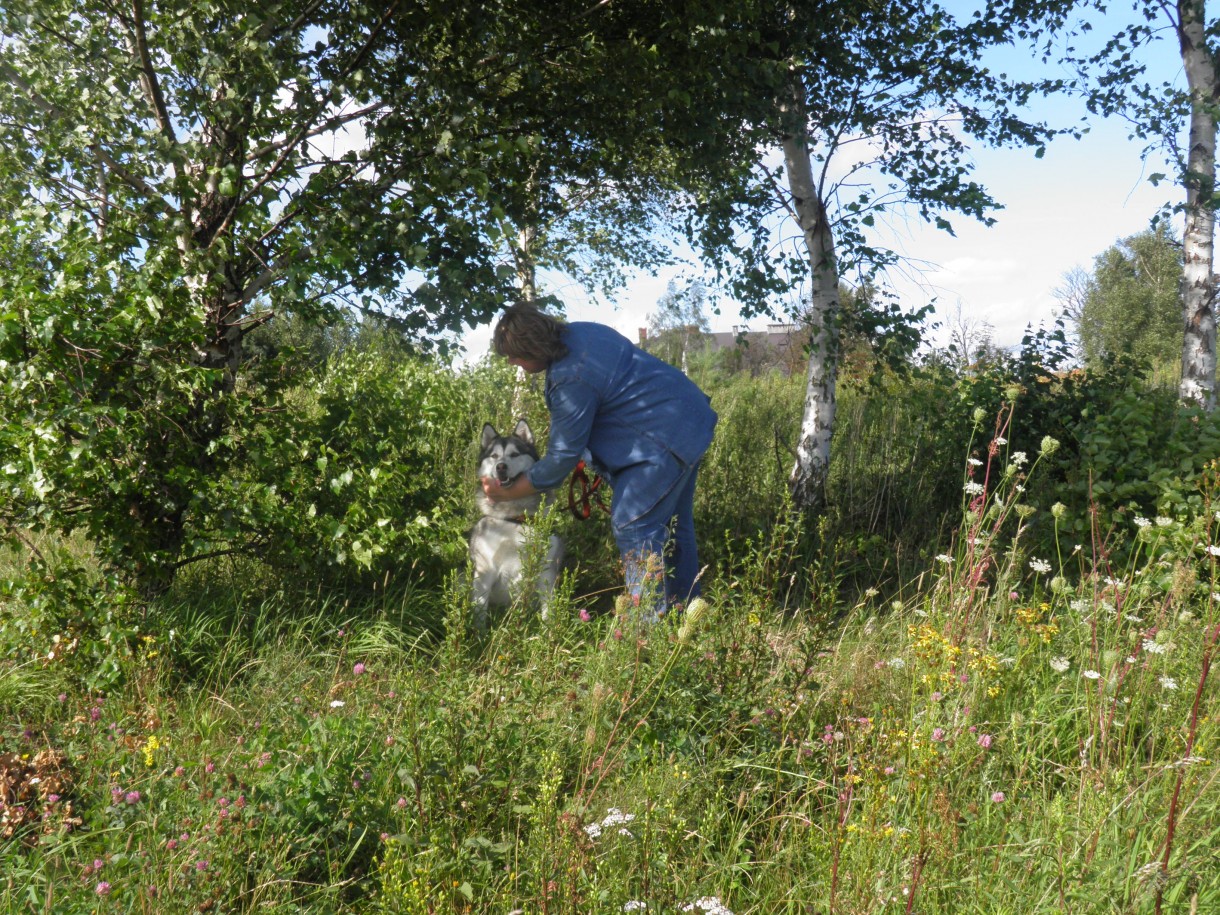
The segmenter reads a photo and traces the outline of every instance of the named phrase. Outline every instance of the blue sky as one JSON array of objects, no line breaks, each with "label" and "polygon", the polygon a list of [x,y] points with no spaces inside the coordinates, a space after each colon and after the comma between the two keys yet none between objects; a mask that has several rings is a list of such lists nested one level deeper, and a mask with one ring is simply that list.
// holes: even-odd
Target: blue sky
[{"label": "blue sky", "polygon": [[[1181,192],[1170,182],[1154,188],[1147,180],[1148,173],[1169,170],[1158,160],[1142,161],[1142,143],[1129,139],[1129,127],[1123,121],[1091,118],[1084,139],[1061,138],[1049,146],[1043,159],[1024,149],[975,150],[975,176],[1003,206],[990,228],[962,217],[953,220],[955,236],[914,221],[892,222],[875,239],[910,259],[907,266],[890,274],[889,281],[905,305],[916,307],[935,298],[936,319],[946,325],[963,321],[976,327],[990,326],[996,344],[1015,346],[1028,326],[1051,322],[1060,305],[1051,293],[1073,267],[1091,268],[1093,258],[1119,239],[1146,229],[1152,216],[1166,203],[1176,203]],[[634,339],[669,282],[685,271],[678,267],[636,277],[615,306],[587,301],[575,286],[559,284],[553,288],[566,302],[569,320],[600,320]],[[1081,103],[1065,98],[1040,103],[1032,113],[1062,127],[1078,122],[1086,113]],[[1149,51],[1149,61],[1161,80],[1181,80],[1176,44],[1162,40]],[[1037,64],[1025,50],[1000,51],[988,65],[1022,76],[1034,75]],[[490,330],[477,327],[463,339],[471,359],[486,353]],[[713,330],[727,330],[742,321],[731,302],[724,302],[721,315],[711,317]],[[1118,10],[1096,25],[1093,35],[1111,34],[1125,11]],[[973,3],[950,2],[953,11],[973,9]],[[931,338],[940,344],[948,337],[945,326]]]}]

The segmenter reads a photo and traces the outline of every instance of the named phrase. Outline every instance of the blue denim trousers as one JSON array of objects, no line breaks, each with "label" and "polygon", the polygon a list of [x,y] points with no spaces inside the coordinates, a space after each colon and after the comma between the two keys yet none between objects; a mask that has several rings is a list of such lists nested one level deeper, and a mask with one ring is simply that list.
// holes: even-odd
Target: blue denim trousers
[{"label": "blue denim trousers", "polygon": [[684,604],[699,594],[699,567],[693,513],[693,502],[699,463],[685,464],[673,460],[667,468],[653,467],[641,475],[641,481],[633,480],[631,474],[625,474],[623,479],[616,478],[616,488],[646,482],[651,485],[662,484],[662,494],[644,514],[624,520],[612,517],[614,535],[623,561],[627,592],[635,605],[650,604],[645,610],[659,617],[676,605]]}]

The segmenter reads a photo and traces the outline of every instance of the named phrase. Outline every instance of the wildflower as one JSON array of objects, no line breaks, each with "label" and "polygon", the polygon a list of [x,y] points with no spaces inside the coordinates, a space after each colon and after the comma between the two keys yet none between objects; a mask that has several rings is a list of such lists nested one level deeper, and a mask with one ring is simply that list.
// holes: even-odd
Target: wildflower
[{"label": "wildflower", "polygon": [[195,869],[200,872],[206,871],[209,865],[209,861],[205,859],[201,859],[195,862]]},{"label": "wildflower", "polygon": [[1051,506],[1051,510],[1052,516],[1057,519],[1061,518],[1066,513],[1067,507],[1062,502],[1057,502]]},{"label": "wildflower", "polygon": [[1093,680],[1100,679],[1101,675],[1097,670],[1088,669],[1083,672],[1083,676],[1088,679]]},{"label": "wildflower", "polygon": [[399,797],[396,802],[396,806],[400,809],[406,808],[407,804],[405,797]]},{"label": "wildflower", "polygon": [[215,766],[212,761],[208,761],[205,765],[205,772],[209,774],[213,773],[215,770]]},{"label": "wildflower", "polygon": [[1031,558],[1029,564],[1032,570],[1038,573],[1046,573],[1051,571],[1051,566],[1049,562],[1036,558]]},{"label": "wildflower", "polygon": [[1171,518],[1163,516],[1156,516],[1155,521],[1156,525],[1160,527],[1168,527],[1173,523]]},{"label": "wildflower", "polygon": [[362,676],[366,672],[366,668],[363,663],[357,662],[353,667],[353,674],[356,676]]},{"label": "wildflower", "polygon": [[906,662],[904,658],[900,657],[896,657],[887,661],[886,663],[891,669],[901,670],[906,666]]},{"label": "wildflower", "polygon": [[[604,830],[617,826],[621,827],[635,819],[634,814],[624,813],[618,808],[608,808],[606,817],[598,823],[592,823],[585,826],[585,831],[590,837],[595,839],[601,836]],[[631,833],[625,828],[619,828],[619,834],[631,836]]]},{"label": "wildflower", "polygon": [[988,749],[991,747],[993,739],[992,735],[988,734],[982,734],[978,737],[977,742],[978,746],[984,749]]},{"label": "wildflower", "polygon": [[896,769],[892,766],[888,766],[883,770],[885,775],[893,775]]},{"label": "wildflower", "polygon": [[974,496],[982,494],[985,490],[983,485],[975,481],[971,480],[966,482],[963,487],[964,492],[968,495]]},{"label": "wildflower", "polygon": [[1220,556],[1220,546],[1214,545],[1216,544],[1212,544],[1207,546],[1206,550],[1210,555],[1215,556]]},{"label": "wildflower", "polygon": [[947,564],[951,564],[953,562],[953,558],[950,555],[942,553],[935,557],[937,561]]},{"label": "wildflower", "polygon": [[1041,456],[1049,456],[1055,453],[1058,449],[1060,445],[1059,441],[1048,435],[1041,440],[1040,452]]},{"label": "wildflower", "polygon": [[1022,466],[1028,462],[1028,458],[1026,453],[1022,451],[1018,451],[1013,453],[1010,458],[1010,463],[1018,467]]},{"label": "wildflower", "polygon": [[112,889],[111,884],[105,881],[102,881],[96,884],[95,893],[100,896],[109,895]]},{"label": "wildflower", "polygon": [[1167,676],[1163,676],[1159,678],[1159,682],[1162,687],[1167,690],[1175,690],[1178,688],[1178,684],[1174,678]]},{"label": "wildflower", "polygon": [[341,700],[333,700],[330,704],[330,708],[341,708],[345,707],[345,702]]},{"label": "wildflower", "polygon": [[1145,517],[1138,515],[1134,517],[1133,522],[1137,528],[1142,530],[1148,527],[1153,523]]},{"label": "wildflower", "polygon": [[591,620],[591,616],[586,608],[581,608],[579,614],[579,618],[584,622],[588,622]]},{"label": "wildflower", "polygon": [[174,768],[173,774],[175,778],[182,778],[185,774],[185,768],[180,765]]},{"label": "wildflower", "polygon": [[943,728],[938,727],[933,730],[931,737],[932,741],[940,742],[944,741],[946,734]]},{"label": "wildflower", "polygon": [[646,910],[647,906],[646,902],[635,900],[631,900],[622,905],[622,911],[626,912]]},{"label": "wildflower", "polygon": [[982,466],[983,462],[976,458],[972,457],[967,459],[967,463],[971,466],[977,467],[978,466]]},{"label": "wildflower", "polygon": [[1168,650],[1165,645],[1150,639],[1144,639],[1141,644],[1144,651],[1153,654],[1163,654]]},{"label": "wildflower", "polygon": [[696,909],[700,909],[708,915],[733,915],[733,913],[720,901],[718,897],[702,897],[694,902],[683,906],[681,910],[687,912],[695,911]]},{"label": "wildflower", "polygon": [[136,805],[141,799],[140,791],[133,790],[126,793],[125,800],[128,805]]},{"label": "wildflower", "polygon": [[991,799],[993,803],[1003,803],[1006,799],[1004,792],[1000,791],[996,791],[991,795]]},{"label": "wildflower", "polygon": [[998,435],[994,440],[994,443],[998,446],[1002,446],[1007,444],[1007,439]]}]

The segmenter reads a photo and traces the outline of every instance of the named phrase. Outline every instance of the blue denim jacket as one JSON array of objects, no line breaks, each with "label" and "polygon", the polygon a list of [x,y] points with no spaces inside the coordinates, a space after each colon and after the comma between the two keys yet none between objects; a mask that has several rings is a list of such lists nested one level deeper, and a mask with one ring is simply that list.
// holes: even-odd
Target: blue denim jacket
[{"label": "blue denim jacket", "polygon": [[[614,487],[616,475],[638,464],[668,465],[673,458],[685,466],[698,462],[710,445],[717,420],[709,399],[683,372],[634,346],[628,339],[605,325],[577,321],[566,325],[563,340],[570,351],[547,368],[545,399],[552,418],[546,455],[527,472],[530,482],[540,491],[560,486],[587,448],[597,468]],[[664,492],[623,492],[615,491],[615,516],[634,517],[653,504]]]}]

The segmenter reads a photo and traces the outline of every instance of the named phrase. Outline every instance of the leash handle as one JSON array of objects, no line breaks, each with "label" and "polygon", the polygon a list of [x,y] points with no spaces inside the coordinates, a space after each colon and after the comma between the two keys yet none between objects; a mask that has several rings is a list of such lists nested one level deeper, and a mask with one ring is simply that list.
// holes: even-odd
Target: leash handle
[{"label": "leash handle", "polygon": [[599,491],[603,481],[602,477],[595,473],[590,481],[585,461],[580,459],[574,469],[569,485],[569,510],[578,520],[587,520],[591,517],[593,503],[606,513],[610,513],[610,508]]}]

